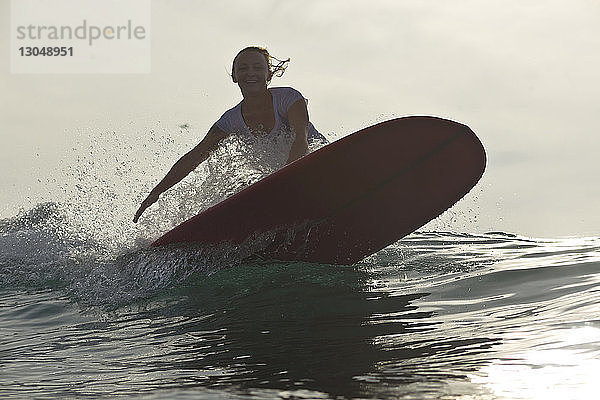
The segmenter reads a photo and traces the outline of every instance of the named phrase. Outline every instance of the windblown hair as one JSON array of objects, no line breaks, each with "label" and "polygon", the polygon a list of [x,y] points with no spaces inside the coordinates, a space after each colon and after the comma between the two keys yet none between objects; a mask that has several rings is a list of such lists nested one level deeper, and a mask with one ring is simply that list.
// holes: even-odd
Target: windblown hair
[{"label": "windblown hair", "polygon": [[234,73],[235,65],[236,61],[241,54],[248,51],[254,51],[260,53],[265,59],[267,63],[269,71],[269,76],[267,82],[270,82],[273,76],[281,77],[287,68],[290,58],[284,59],[286,60],[281,60],[275,57],[271,56],[266,48],[255,46],[250,46],[241,50],[236,56],[233,61],[232,65],[231,76],[235,83]]}]

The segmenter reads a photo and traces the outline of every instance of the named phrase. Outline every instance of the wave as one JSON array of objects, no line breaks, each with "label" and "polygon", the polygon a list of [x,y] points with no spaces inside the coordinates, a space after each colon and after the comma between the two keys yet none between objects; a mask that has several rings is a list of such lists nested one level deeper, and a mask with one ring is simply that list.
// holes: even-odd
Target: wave
[{"label": "wave", "polygon": [[[151,298],[165,291],[208,277],[225,268],[243,265],[245,269],[259,268],[250,276],[254,279],[261,274],[265,280],[274,272],[271,261],[243,261],[267,243],[268,237],[254,238],[239,246],[186,246],[155,248],[144,246],[130,248],[114,246],[81,224],[76,208],[65,204],[44,203],[13,218],[0,220],[0,284],[1,288],[62,289],[75,300],[85,304],[112,307]],[[548,240],[533,239],[500,232],[494,232],[480,235],[446,232],[416,232],[353,266],[353,270],[373,271],[382,279],[389,275],[394,277],[400,287],[423,288],[467,274],[489,273],[488,268],[536,269],[543,265],[588,261],[597,261],[600,244],[596,238]],[[288,268],[287,274],[293,273],[293,280],[300,280],[313,268],[323,271],[322,265],[305,263],[279,263],[279,270]],[[271,265],[269,271],[262,274],[257,273],[264,264]],[[327,266],[331,271],[341,267]]]},{"label": "wave", "polygon": [[[135,385],[125,378],[118,388],[128,392],[178,390],[188,382],[210,398],[210,390],[276,396],[282,389],[298,397],[397,398],[419,395],[441,397],[469,396],[495,398],[490,392],[497,389],[514,394],[529,392],[529,384],[545,382],[537,371],[552,369],[579,394],[587,376],[585,370],[597,353],[597,295],[600,279],[600,238],[537,239],[501,232],[476,234],[435,231],[416,232],[351,267],[298,262],[243,261],[253,248],[204,248],[200,247],[140,248],[116,252],[95,238],[93,232],[79,232],[72,223],[69,206],[47,203],[0,223],[0,289],[11,306],[3,310],[3,329],[16,325],[27,341],[29,354],[55,373],[55,386],[70,387],[82,368],[103,371],[102,378],[138,375]],[[94,379],[79,384],[91,393],[107,396],[105,385]],[[37,381],[24,364],[10,366],[13,375]],[[117,367],[90,360],[90,350],[101,360],[113,356]],[[67,355],[78,363],[58,366],[54,358]],[[8,340],[9,351],[23,353],[19,343]],[[105,344],[93,348],[81,343]],[[51,390],[42,385],[37,390]]]}]

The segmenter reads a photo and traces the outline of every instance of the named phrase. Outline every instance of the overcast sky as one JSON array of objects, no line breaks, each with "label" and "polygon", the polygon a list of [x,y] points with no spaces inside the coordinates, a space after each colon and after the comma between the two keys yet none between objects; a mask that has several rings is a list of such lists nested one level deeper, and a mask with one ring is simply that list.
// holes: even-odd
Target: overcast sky
[{"label": "overcast sky", "polygon": [[[600,235],[600,135],[600,2],[594,0],[544,1],[501,0],[443,1],[372,0],[368,1],[287,0],[229,1],[166,0],[152,2],[151,74],[129,74],[31,75],[10,73],[8,53],[0,66],[0,185],[0,217],[14,216],[19,208],[66,195],[48,185],[49,172],[64,167],[81,138],[110,131],[132,145],[131,156],[141,152],[146,134],[173,130],[177,146],[185,149],[194,146],[219,116],[242,98],[227,74],[234,54],[247,45],[263,45],[279,58],[292,58],[284,77],[274,79],[272,86],[294,86],[308,98],[311,120],[320,131],[334,139],[385,119],[416,114],[441,116],[467,124],[479,135],[488,153],[488,169],[471,196],[457,206],[460,227],[444,221],[436,227],[476,233],[492,230],[539,237]],[[1,25],[10,26],[10,1],[0,0]],[[2,29],[1,49],[8,49],[9,29]],[[188,122],[190,130],[182,133],[177,125]],[[126,205],[134,213],[139,198]],[[174,160],[168,158],[160,168],[168,169]]]}]

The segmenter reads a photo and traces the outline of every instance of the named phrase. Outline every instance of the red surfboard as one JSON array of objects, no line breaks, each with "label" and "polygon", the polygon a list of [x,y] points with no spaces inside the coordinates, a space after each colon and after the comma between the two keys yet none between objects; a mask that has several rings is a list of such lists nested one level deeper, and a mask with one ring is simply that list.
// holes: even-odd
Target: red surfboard
[{"label": "red surfboard", "polygon": [[435,218],[462,198],[478,181],[485,170],[486,156],[482,144],[470,128],[462,124],[435,117],[415,116],[390,120],[358,131],[307,155],[181,224],[165,234],[151,245],[156,246],[178,243],[237,245],[251,238],[263,235],[270,241],[260,252],[261,257],[282,260],[297,260],[331,264],[352,264],[395,242]]}]

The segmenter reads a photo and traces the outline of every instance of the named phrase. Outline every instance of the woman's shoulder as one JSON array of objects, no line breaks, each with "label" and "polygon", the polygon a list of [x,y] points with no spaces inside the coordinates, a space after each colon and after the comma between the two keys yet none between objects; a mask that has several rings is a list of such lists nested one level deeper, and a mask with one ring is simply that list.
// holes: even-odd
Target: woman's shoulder
[{"label": "woman's shoulder", "polygon": [[285,95],[288,94],[300,94],[300,93],[297,89],[290,87],[273,87],[269,89],[273,94]]},{"label": "woman's shoulder", "polygon": [[226,132],[232,132],[240,129],[241,107],[241,102],[224,112],[219,119],[215,124],[222,130]]},{"label": "woman's shoulder", "polygon": [[291,87],[275,87],[270,89],[275,99],[275,103],[277,104],[277,108],[282,112],[287,112],[291,105],[301,99],[304,99],[303,95],[297,90]]},{"label": "woman's shoulder", "polygon": [[241,115],[241,102],[227,110],[222,114],[221,119],[236,119],[237,115]]},{"label": "woman's shoulder", "polygon": [[229,109],[222,114],[224,115],[231,115],[237,113],[241,108],[241,102],[239,102],[239,103]]}]

